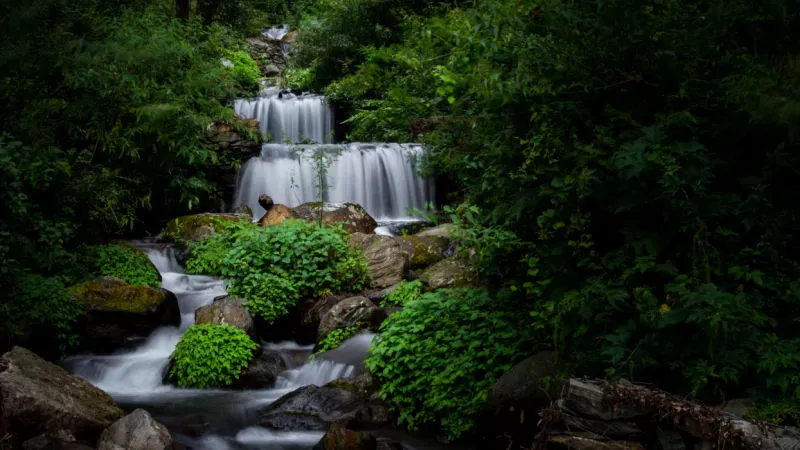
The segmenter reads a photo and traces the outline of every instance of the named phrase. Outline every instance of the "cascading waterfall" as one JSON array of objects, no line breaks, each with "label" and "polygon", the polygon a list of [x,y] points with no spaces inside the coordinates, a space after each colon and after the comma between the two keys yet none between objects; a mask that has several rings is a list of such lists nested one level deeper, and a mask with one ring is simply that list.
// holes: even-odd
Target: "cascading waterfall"
[{"label": "cascading waterfall", "polygon": [[234,103],[234,109],[240,117],[250,118],[259,120],[261,132],[269,135],[274,143],[290,142],[295,143],[299,142],[328,143],[332,142],[333,128],[333,113],[325,98],[318,95],[296,95],[272,86],[264,89],[259,97],[252,99],[237,99]]}]

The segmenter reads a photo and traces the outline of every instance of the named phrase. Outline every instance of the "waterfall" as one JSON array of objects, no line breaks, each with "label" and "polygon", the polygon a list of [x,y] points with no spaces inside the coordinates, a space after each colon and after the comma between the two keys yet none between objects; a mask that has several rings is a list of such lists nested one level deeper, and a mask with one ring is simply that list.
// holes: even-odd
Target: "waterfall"
[{"label": "waterfall", "polygon": [[333,113],[324,96],[315,95],[297,95],[272,87],[265,88],[259,97],[252,99],[237,99],[234,103],[235,112],[241,117],[258,119],[261,132],[269,135],[273,143],[281,143],[287,140],[293,143],[302,142],[309,140],[315,143],[328,143],[332,141],[333,129]]}]

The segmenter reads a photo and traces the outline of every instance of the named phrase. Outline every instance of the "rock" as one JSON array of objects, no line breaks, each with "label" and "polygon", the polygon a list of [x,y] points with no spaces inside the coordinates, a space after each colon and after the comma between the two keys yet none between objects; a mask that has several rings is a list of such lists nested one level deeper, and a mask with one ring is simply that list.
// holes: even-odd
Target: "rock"
[{"label": "rock", "polygon": [[476,278],[475,272],[467,265],[459,261],[452,259],[445,259],[435,264],[427,269],[421,274],[419,280],[432,289],[453,288],[466,286],[472,283]]},{"label": "rock", "polygon": [[[230,122],[218,120],[212,125],[212,131],[210,135],[210,139],[218,148],[228,151],[235,157],[241,159],[247,159],[253,156],[260,154],[261,148],[261,135],[259,123],[256,119],[237,118]],[[257,139],[252,139],[248,136],[257,136]]]},{"label": "rock", "polygon": [[313,447],[313,450],[376,450],[377,446],[377,440],[372,436],[363,432],[359,432],[347,429],[337,424],[332,424],[321,440]]},{"label": "rock", "polygon": [[291,209],[281,204],[273,204],[273,205],[258,222],[261,227],[277,225],[289,219],[297,218]]},{"label": "rock", "polygon": [[283,37],[282,41],[283,43],[292,44],[296,42],[298,33],[296,30],[293,30],[288,33]]},{"label": "rock", "polygon": [[50,436],[73,436],[78,442],[94,444],[104,429],[123,416],[123,411],[119,409],[110,396],[80,378],[71,375],[61,367],[45,361],[26,349],[15,347],[0,358],[0,429],[11,434],[11,441],[18,444],[42,434]]},{"label": "rock", "polygon": [[322,210],[322,222],[331,225],[337,224],[342,226],[345,230],[351,233],[360,232],[358,233],[373,234],[378,223],[359,205],[354,203],[334,204],[321,204],[317,202],[303,204],[292,209],[292,211],[297,217],[307,221],[314,222],[319,221],[320,206]]},{"label": "rock", "polygon": [[391,237],[371,234],[353,233],[350,237],[353,246],[363,252],[366,258],[370,274],[372,278],[372,287],[386,287],[394,285],[402,281],[408,269],[410,254],[407,248]]},{"label": "rock", "polygon": [[455,246],[451,245],[452,237],[452,225],[442,225],[413,235],[396,237],[400,242],[408,248],[411,254],[410,265],[411,269],[422,269],[440,261],[447,257],[453,256],[455,252]]},{"label": "rock", "polygon": [[364,295],[372,302],[377,304],[384,299],[388,297],[391,293],[395,291],[399,285],[399,283],[380,290],[374,289]]},{"label": "rock", "polygon": [[172,438],[165,426],[157,422],[144,409],[137,409],[116,422],[103,432],[98,442],[98,450],[166,450],[172,448]]},{"label": "rock", "polygon": [[575,435],[559,435],[557,436],[552,436],[548,439],[548,443],[554,448],[562,448],[572,450],[645,450],[644,446],[637,442],[621,441],[603,441]]},{"label": "rock", "polygon": [[282,69],[275,64],[268,64],[261,68],[262,73],[266,77],[274,77],[282,75]]},{"label": "rock", "polygon": [[352,425],[359,429],[374,429],[381,428],[388,424],[394,423],[394,418],[390,412],[388,404],[378,395],[381,389],[380,384],[369,371],[365,371],[355,376],[336,380],[327,384],[325,387],[340,389],[350,391],[356,393],[363,404],[358,420]]},{"label": "rock", "polygon": [[263,349],[256,354],[253,359],[237,380],[233,383],[232,387],[244,389],[263,389],[273,387],[277,376],[289,368],[283,356],[279,351]]},{"label": "rock", "polygon": [[414,236],[421,238],[439,238],[446,239],[448,242],[453,240],[456,226],[452,224],[443,224],[430,228],[428,228],[417,233]]},{"label": "rock", "polygon": [[94,450],[94,448],[86,445],[81,444],[76,442],[74,437],[68,432],[62,430],[54,435],[43,434],[28,440],[22,443],[21,448],[24,450]]},{"label": "rock", "polygon": [[721,411],[729,413],[734,415],[738,417],[746,417],[748,413],[752,410],[753,406],[752,400],[746,399],[730,399],[721,407]]},{"label": "rock", "polygon": [[272,208],[274,204],[274,200],[269,196],[265,194],[261,194],[258,198],[258,201],[259,205],[267,211]]},{"label": "rock", "polygon": [[201,214],[189,215],[176,218],[170,221],[165,230],[165,235],[169,238],[176,241],[201,241],[216,233],[221,224],[228,222],[251,221],[252,217],[245,214],[227,214],[203,213]]},{"label": "rock", "polygon": [[363,329],[368,329],[376,332],[380,325],[388,316],[383,310],[364,297],[352,297],[341,301],[334,306],[322,317],[317,336],[318,342],[324,340],[326,336],[336,329],[357,325]]},{"label": "rock", "polygon": [[81,320],[80,327],[85,347],[97,353],[106,353],[123,346],[131,336],[147,336],[158,327],[166,325],[179,325],[181,318],[177,297],[169,291],[145,286],[132,286],[115,277],[103,277],[71,287],[71,292],[75,299],[84,307],[86,314]]},{"label": "rock", "polygon": [[195,323],[199,325],[202,324],[230,325],[245,331],[254,341],[258,342],[255,328],[253,318],[244,306],[246,300],[234,298],[225,297],[218,300],[216,298],[212,304],[199,308],[195,312]]}]

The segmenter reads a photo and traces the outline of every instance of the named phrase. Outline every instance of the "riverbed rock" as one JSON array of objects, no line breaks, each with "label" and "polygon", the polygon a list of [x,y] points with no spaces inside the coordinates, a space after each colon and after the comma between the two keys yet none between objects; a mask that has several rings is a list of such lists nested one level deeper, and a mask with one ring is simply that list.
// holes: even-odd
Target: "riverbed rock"
[{"label": "riverbed rock", "polygon": [[291,209],[284,205],[280,204],[273,204],[262,217],[258,222],[261,227],[277,225],[289,219],[298,218]]},{"label": "riverbed rock", "polygon": [[323,437],[313,448],[313,450],[376,450],[377,446],[377,440],[372,436],[367,433],[351,430],[334,423],[330,427]]},{"label": "riverbed rock", "polygon": [[195,323],[199,325],[203,324],[230,325],[245,331],[254,341],[258,341],[253,319],[244,305],[247,300],[236,298],[224,297],[216,300],[212,304],[199,308],[195,312]]},{"label": "riverbed rock", "polygon": [[324,340],[326,336],[336,329],[344,328],[352,326],[357,326],[362,330],[367,330],[376,331],[382,322],[388,317],[386,313],[365,297],[352,297],[341,301],[331,308],[322,318],[319,328],[317,338],[318,342]]},{"label": "riverbed rock", "polygon": [[261,349],[254,356],[250,363],[237,380],[233,383],[232,387],[242,389],[264,389],[273,387],[277,376],[289,368],[282,354],[278,351],[265,349]]},{"label": "riverbed rock", "polygon": [[359,205],[354,203],[332,204],[321,204],[317,202],[310,203],[305,203],[292,209],[292,211],[297,217],[310,222],[315,222],[319,220],[321,208],[322,223],[330,225],[341,225],[343,229],[351,233],[358,233],[373,234],[378,223]]},{"label": "riverbed rock", "polygon": [[99,439],[97,449],[102,450],[167,450],[172,448],[172,438],[165,426],[155,421],[149,413],[142,409],[136,409],[104,430]]},{"label": "riverbed rock", "polygon": [[11,442],[19,445],[24,441],[45,434],[49,436],[64,436],[66,432],[80,443],[94,444],[104,429],[123,416],[123,412],[109,395],[80,378],[71,375],[61,367],[45,361],[33,353],[21,347],[15,347],[0,358],[0,432],[9,433]]},{"label": "riverbed rock", "polygon": [[354,233],[350,235],[352,245],[364,253],[372,280],[372,287],[388,287],[396,284],[403,280],[408,268],[411,254],[408,249],[392,237],[360,233]]},{"label": "riverbed rock", "polygon": [[83,339],[82,343],[85,348],[97,353],[107,353],[124,345],[129,338],[148,335],[158,327],[166,325],[179,325],[181,318],[177,297],[171,291],[144,286],[131,286],[119,278],[111,277],[103,277],[74,286],[70,289],[73,296],[84,308],[86,313],[79,325]]},{"label": "riverbed rock", "polygon": [[394,417],[390,411],[389,406],[380,396],[381,385],[373,375],[368,371],[364,371],[354,376],[335,380],[326,385],[324,387],[345,390],[356,393],[362,403],[357,419],[350,425],[357,429],[378,429],[394,422]]},{"label": "riverbed rock", "polygon": [[411,256],[409,266],[412,269],[416,270],[425,268],[455,254],[455,246],[452,242],[453,225],[442,225],[428,229],[416,234],[405,236],[400,236],[395,238],[410,250]]},{"label": "riverbed rock", "polygon": [[419,278],[425,285],[432,289],[454,288],[467,286],[476,280],[476,274],[469,266],[462,262],[455,259],[445,259],[435,264],[422,272]]},{"label": "riverbed rock", "polygon": [[192,242],[201,241],[216,233],[220,228],[223,223],[246,221],[251,221],[252,217],[246,214],[204,213],[184,216],[173,219],[169,222],[165,230],[166,237],[176,241],[188,241]]}]

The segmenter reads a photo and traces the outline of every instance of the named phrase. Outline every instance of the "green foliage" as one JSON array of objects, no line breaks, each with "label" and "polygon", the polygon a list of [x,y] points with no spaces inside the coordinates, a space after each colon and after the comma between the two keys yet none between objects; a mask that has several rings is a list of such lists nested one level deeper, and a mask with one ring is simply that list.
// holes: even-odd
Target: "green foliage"
[{"label": "green foliage", "polygon": [[191,326],[181,338],[171,356],[175,362],[170,371],[170,377],[175,380],[178,387],[187,388],[205,388],[224,387],[229,385],[239,378],[242,371],[247,367],[253,356],[253,352],[258,346],[241,329],[228,325],[217,325],[205,324]]},{"label": "green foliage", "polygon": [[227,56],[232,65],[232,71],[234,83],[237,89],[245,93],[254,93],[258,90],[261,73],[258,66],[248,53],[244,51],[236,51],[231,53]]},{"label": "green foliage", "polygon": [[418,299],[422,294],[423,285],[419,280],[409,281],[404,280],[399,283],[395,290],[390,293],[387,297],[382,300],[382,306],[387,307],[395,306],[396,307],[401,307],[405,305],[409,302]]},{"label": "green foliage", "polygon": [[460,437],[473,426],[475,417],[496,379],[521,359],[531,343],[519,331],[519,314],[499,310],[485,290],[459,289],[427,293],[418,299],[406,303],[403,310],[392,315],[385,321],[365,363],[370,370],[382,383],[381,396],[388,401],[399,414],[399,423],[412,429],[433,425],[439,427],[452,438]]},{"label": "green foliage", "polygon": [[94,277],[111,276],[119,278],[131,285],[159,287],[160,281],[158,272],[145,254],[129,244],[112,244],[110,245],[99,245],[86,247],[83,255],[86,260],[87,268]]},{"label": "green foliage", "polygon": [[356,325],[346,327],[333,330],[319,343],[318,350],[311,356],[337,348],[346,340],[355,335],[362,329],[360,325],[356,324]]},{"label": "green foliage", "polygon": [[297,303],[300,299],[298,291],[292,282],[284,278],[268,273],[257,273],[251,272],[243,277],[232,277],[228,285],[228,293],[233,296],[247,299],[245,305],[250,313],[259,316],[267,322],[271,322],[289,312],[289,308]]},{"label": "green foliage", "polygon": [[232,293],[246,297],[250,310],[268,320],[273,320],[300,299],[306,297],[318,297],[331,292],[358,291],[366,287],[369,279],[366,263],[362,253],[350,247],[347,233],[337,227],[324,227],[298,220],[289,220],[278,225],[266,227],[244,222],[225,224],[221,231],[205,240],[194,244],[191,258],[187,263],[187,272],[220,276],[227,281]]},{"label": "green foliage", "polygon": [[286,70],[285,83],[286,88],[299,92],[307,91],[311,86],[314,76],[312,70],[308,68],[298,69],[291,68]]}]

